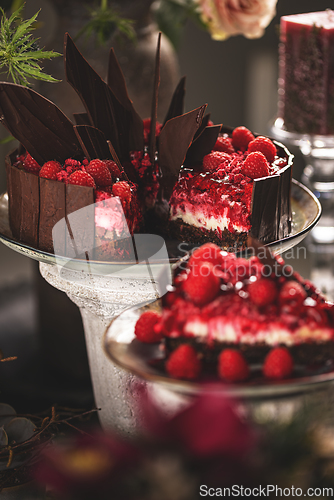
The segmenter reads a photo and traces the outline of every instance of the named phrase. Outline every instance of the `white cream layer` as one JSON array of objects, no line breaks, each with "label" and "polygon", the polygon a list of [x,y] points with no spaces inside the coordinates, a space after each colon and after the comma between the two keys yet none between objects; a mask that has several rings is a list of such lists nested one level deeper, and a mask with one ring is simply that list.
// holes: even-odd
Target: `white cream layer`
[{"label": "white cream layer", "polygon": [[[202,211],[198,210],[194,210],[185,212],[179,208],[174,209],[172,214],[170,218],[171,220],[182,219],[183,222],[195,227],[204,228],[208,230],[217,230],[218,228],[222,231],[228,228],[231,221],[227,214],[229,207],[226,207],[222,213],[218,216],[209,216],[205,215]],[[239,232],[247,231],[248,229],[240,225],[232,224],[234,231],[238,233]]]}]

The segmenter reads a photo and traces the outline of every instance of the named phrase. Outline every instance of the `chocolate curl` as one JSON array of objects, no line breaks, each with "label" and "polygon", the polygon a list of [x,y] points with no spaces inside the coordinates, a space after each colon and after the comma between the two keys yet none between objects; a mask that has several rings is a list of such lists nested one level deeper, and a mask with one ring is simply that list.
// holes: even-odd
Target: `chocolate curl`
[{"label": "chocolate curl", "polygon": [[72,123],[56,105],[36,92],[29,88],[10,83],[0,82],[0,108],[1,122],[9,131],[25,148],[40,165],[51,159],[64,163],[65,159],[72,157],[80,157],[82,154],[81,148],[74,131]]},{"label": "chocolate curl", "polygon": [[117,165],[122,175],[123,180],[125,180],[129,182],[129,179],[118,157],[113,146],[109,140],[108,139],[107,143],[113,160]]},{"label": "chocolate curl", "polygon": [[86,157],[89,161],[92,159],[112,159],[111,153],[104,135],[102,132],[94,127],[85,125],[78,125],[73,127]]},{"label": "chocolate curl", "polygon": [[164,121],[163,126],[165,125],[167,121],[175,117],[183,114],[184,112],[185,85],[186,78],[184,75],[179,82],[173,94],[169,108]]},{"label": "chocolate curl", "polygon": [[149,154],[152,166],[155,160],[156,144],[156,131],[157,113],[158,97],[158,93],[160,82],[160,58],[161,36],[161,31],[158,36],[158,39],[156,55],[155,71],[153,92],[151,112],[150,136],[149,143]]}]

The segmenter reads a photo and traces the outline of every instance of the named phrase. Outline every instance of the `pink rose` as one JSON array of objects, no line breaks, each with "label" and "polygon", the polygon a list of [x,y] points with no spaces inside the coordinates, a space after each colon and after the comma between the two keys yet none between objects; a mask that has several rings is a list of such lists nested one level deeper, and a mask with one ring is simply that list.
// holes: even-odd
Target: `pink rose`
[{"label": "pink rose", "polygon": [[277,0],[196,0],[199,6],[200,15],[202,20],[207,26],[213,39],[218,40],[223,40],[233,35],[241,34],[248,38],[260,38],[264,33],[264,31],[276,13],[276,6]]}]

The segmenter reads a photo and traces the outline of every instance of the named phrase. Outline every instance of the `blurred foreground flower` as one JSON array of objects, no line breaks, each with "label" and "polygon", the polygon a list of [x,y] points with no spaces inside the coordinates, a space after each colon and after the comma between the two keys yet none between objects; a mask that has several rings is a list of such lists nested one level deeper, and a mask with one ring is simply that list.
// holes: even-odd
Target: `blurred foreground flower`
[{"label": "blurred foreground flower", "polygon": [[62,444],[57,444],[47,450],[36,471],[36,477],[39,482],[46,485],[63,499],[82,500],[95,498],[102,499],[128,499],[191,500],[197,496],[200,484],[232,485],[236,478],[246,484],[251,476],[250,453],[255,447],[257,441],[253,429],[241,419],[232,405],[226,398],[216,395],[204,395],[197,399],[185,409],[171,418],[167,418],[144,396],[143,401],[147,432],[143,438],[129,442],[125,439],[108,434],[96,433]]},{"label": "blurred foreground flower", "polygon": [[223,40],[231,36],[240,34],[248,38],[258,38],[262,36],[266,27],[267,27],[275,15],[277,0],[196,0],[199,6],[201,19],[208,29],[213,39],[218,40]]}]

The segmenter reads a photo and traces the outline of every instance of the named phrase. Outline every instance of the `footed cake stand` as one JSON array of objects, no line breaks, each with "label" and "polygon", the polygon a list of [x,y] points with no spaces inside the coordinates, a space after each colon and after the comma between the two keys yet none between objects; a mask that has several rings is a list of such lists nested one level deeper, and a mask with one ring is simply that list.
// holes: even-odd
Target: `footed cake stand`
[{"label": "footed cake stand", "polygon": [[[8,223],[8,198],[5,194],[0,197],[0,240],[6,245],[16,251],[40,262],[40,272],[47,282],[65,293],[79,308],[82,316],[94,395],[97,407],[102,409],[99,413],[100,422],[104,428],[110,427],[122,433],[133,434],[139,429],[141,419],[140,398],[142,385],[153,393],[164,408],[173,407],[177,394],[171,390],[163,388],[158,383],[145,381],[132,373],[114,364],[106,355],[103,345],[103,336],[110,322],[126,308],[145,302],[153,302],[165,292],[167,284],[171,282],[171,264],[186,255],[187,245],[166,242],[158,235],[135,235],[132,242],[136,259],[128,262],[104,262],[91,260],[87,252],[83,259],[77,258],[69,258],[44,252],[20,243],[13,239]],[[321,212],[321,207],[315,196],[300,183],[293,181],[291,202],[293,211],[292,232],[286,239],[269,244],[273,253],[279,254],[299,243],[318,222]]]}]

